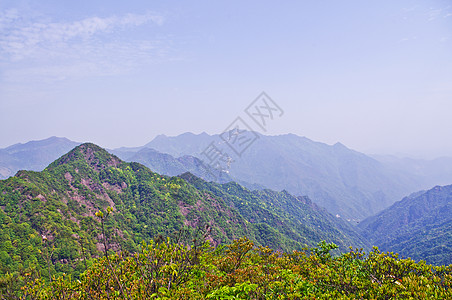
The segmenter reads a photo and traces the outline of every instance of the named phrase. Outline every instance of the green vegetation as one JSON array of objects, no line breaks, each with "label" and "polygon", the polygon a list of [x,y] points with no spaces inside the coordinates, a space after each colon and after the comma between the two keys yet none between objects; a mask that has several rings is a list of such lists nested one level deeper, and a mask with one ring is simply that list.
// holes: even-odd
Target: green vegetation
[{"label": "green vegetation", "polygon": [[77,281],[68,276],[54,277],[51,285],[40,278],[27,277],[27,284],[21,291],[23,296],[35,299],[359,299],[444,299],[452,297],[452,267],[434,267],[407,259],[400,259],[392,253],[380,253],[376,248],[366,255],[360,250],[352,250],[337,257],[330,256],[330,250],[336,247],[334,244],[320,243],[318,247],[290,253],[280,253],[266,247],[255,247],[249,239],[241,238],[228,245],[214,248],[207,243],[201,246],[186,247],[169,241],[142,243],[139,252],[132,254],[123,253],[113,254],[95,261],[89,269]]},{"label": "green vegetation", "polygon": [[[187,173],[180,176],[199,189],[208,191],[217,197],[224,199],[229,206],[236,208],[243,217],[252,223],[257,241],[262,245],[270,246],[274,249],[287,250],[294,250],[293,241],[297,241],[303,245],[314,246],[321,240],[326,240],[336,243],[341,251],[346,251],[351,244],[357,247],[370,248],[366,240],[356,233],[353,227],[341,219],[334,217],[325,210],[312,203],[308,197],[296,197],[284,191],[280,192],[269,190],[262,190],[250,191],[239,184],[232,182],[224,184],[208,183],[191,174]],[[274,229],[291,239],[286,241],[287,245],[281,244],[281,240],[272,241],[273,234],[269,232]]]},{"label": "green vegetation", "polygon": [[402,297],[450,297],[450,267],[435,267],[409,260],[403,260],[392,254],[384,254],[375,249],[366,256],[362,250],[348,251],[350,245],[367,248],[365,240],[348,224],[332,216],[305,197],[294,197],[286,192],[262,191],[251,191],[233,182],[225,184],[208,183],[188,173],[178,177],[161,176],[138,163],[126,163],[94,144],[82,144],[51,164],[42,172],[20,171],[16,176],[0,182],[0,296],[7,299],[150,299],[154,298],[183,299],[279,299],[360,297],[384,299],[396,294]]},{"label": "green vegetation", "polygon": [[[214,246],[228,243],[245,235],[258,245],[265,245],[280,251],[300,250],[306,246],[312,247],[321,240],[337,243],[343,251],[350,245],[362,245],[359,240],[349,236],[333,218],[329,219],[305,199],[297,199],[284,192],[280,193],[268,191],[252,192],[234,183],[222,185],[208,183],[188,174],[184,178],[162,176],[137,163],[126,163],[94,144],[82,144],[51,164],[43,172],[20,171],[16,176],[0,182],[0,275],[4,278],[15,278],[16,288],[23,284],[24,274],[40,274],[48,283],[54,275],[70,274],[76,280],[108,250],[115,253],[122,251],[133,253],[139,251],[141,242],[164,237],[170,237],[186,245],[201,234]],[[100,210],[104,215],[103,219],[96,215]]]},{"label": "green vegetation", "polygon": [[[180,178],[161,176],[136,163],[125,163],[93,144],[85,144],[76,148],[53,163],[42,172],[21,171],[16,176],[0,182],[0,275],[24,272],[32,269],[42,273],[58,274],[67,273],[77,277],[90,265],[90,261],[103,253],[99,220],[94,216],[97,211],[112,207],[112,213],[105,221],[105,230],[110,248],[116,250],[136,251],[140,242],[160,235],[168,236],[184,228],[193,234],[198,227],[208,226],[210,230],[208,238],[214,242],[227,242],[242,235],[253,236],[244,219],[234,210],[228,207],[223,201],[193,187]],[[52,266],[47,267],[49,260]]]}]

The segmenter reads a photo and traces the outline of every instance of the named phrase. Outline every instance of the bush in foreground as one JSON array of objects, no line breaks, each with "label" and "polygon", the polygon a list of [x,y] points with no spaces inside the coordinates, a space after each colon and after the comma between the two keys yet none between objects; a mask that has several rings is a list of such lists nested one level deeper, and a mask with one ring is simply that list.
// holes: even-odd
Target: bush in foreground
[{"label": "bush in foreground", "polygon": [[98,259],[81,276],[79,280],[74,280],[69,276],[54,277],[50,283],[44,279],[27,274],[28,281],[16,299],[362,299],[387,299],[432,298],[441,299],[452,298],[452,267],[439,267],[428,265],[423,262],[417,263],[410,259],[401,259],[394,253],[380,253],[376,247],[368,255],[357,249],[336,257],[330,256],[330,250],[336,248],[334,244],[320,243],[317,248],[291,253],[280,253],[265,247],[254,247],[253,243],[245,238],[236,240],[230,245],[214,248],[206,244],[196,247],[188,247],[168,241],[157,243],[142,244],[141,251],[133,254],[123,253],[112,254]]}]

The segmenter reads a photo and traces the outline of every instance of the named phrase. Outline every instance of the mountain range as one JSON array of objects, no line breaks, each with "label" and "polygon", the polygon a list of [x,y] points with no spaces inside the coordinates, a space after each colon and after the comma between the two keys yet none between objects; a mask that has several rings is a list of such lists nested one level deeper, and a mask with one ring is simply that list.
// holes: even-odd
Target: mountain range
[{"label": "mountain range", "polygon": [[[329,212],[307,196],[296,196],[284,189],[278,192],[259,185],[250,189],[244,184],[234,182],[232,165],[229,173],[224,170],[217,174],[224,177],[213,177],[207,180],[201,179],[211,175],[204,162],[194,156],[184,155],[177,158],[147,147],[111,150],[133,162],[128,163],[94,144],[86,143],[76,147],[53,162],[41,172],[19,170],[16,175],[0,182],[0,221],[3,225],[0,235],[0,258],[3,272],[41,260],[41,265],[45,264],[39,254],[50,242],[55,248],[55,270],[64,271],[73,267],[81,269],[79,247],[83,242],[88,256],[95,257],[103,247],[96,212],[113,208],[107,223],[110,248],[135,250],[141,240],[161,236],[168,236],[183,229],[191,235],[208,228],[205,236],[214,244],[224,243],[243,235],[249,236],[257,243],[285,251],[314,245],[321,240],[333,241],[344,251],[349,245],[366,248],[375,245],[386,251],[395,251],[404,256],[438,265],[452,263],[452,210],[452,186],[435,187],[427,191],[418,191],[360,222],[356,227]],[[338,144],[331,146],[307,140],[303,142],[317,149],[302,158],[319,168],[349,166],[355,173],[340,172],[342,181],[357,182],[364,188],[368,176],[365,172],[384,170],[383,163]],[[8,147],[9,155],[21,155],[44,152],[55,142],[54,154],[60,149],[75,142],[60,138],[51,139]],[[322,151],[328,151],[334,157],[320,165]],[[44,161],[49,156],[35,154],[29,156]],[[250,147],[247,151],[262,156],[261,150]],[[269,153],[274,153],[270,139],[265,146]],[[296,143],[301,138],[294,136],[294,151],[299,153]],[[276,161],[289,167],[289,164],[280,156]],[[393,165],[392,173],[397,167],[407,173],[408,168]],[[283,150],[290,147],[276,139]],[[341,152],[344,160],[340,165],[337,158]],[[292,166],[301,163],[292,157]],[[268,163],[262,163],[261,169],[268,167]],[[171,178],[159,173],[169,173]],[[258,163],[251,161],[244,166]],[[149,170],[144,164],[153,166]],[[282,177],[284,173],[273,174]],[[247,180],[256,178],[250,175]],[[277,167],[275,162],[269,166]]]},{"label": "mountain range", "polygon": [[350,246],[369,247],[366,241],[348,222],[333,216],[306,197],[296,197],[284,191],[278,192],[269,190],[251,191],[234,182],[223,184],[205,181],[189,173],[185,173],[178,177],[170,177],[159,174],[136,162],[127,163],[94,144],[86,143],[78,146],[52,163],[41,172],[29,171],[20,171],[14,176],[0,182],[0,274],[5,274],[39,264],[42,273],[47,267],[53,269],[48,272],[60,272],[80,274],[86,267],[86,261],[99,256],[106,248],[114,250],[138,251],[142,241],[154,238],[179,236],[179,240],[196,238],[199,232],[214,245],[229,242],[236,238],[247,236],[259,245],[265,245],[281,251],[300,250],[304,247],[311,247],[323,240],[336,243],[343,252]]},{"label": "mountain range", "polygon": [[[212,143],[223,152],[232,153],[233,162],[227,170],[229,176],[237,181],[249,182],[277,190],[286,190],[295,195],[307,195],[316,203],[324,207],[333,214],[350,220],[361,220],[382,210],[404,196],[413,192],[447,182],[452,182],[452,160],[446,162],[442,169],[434,167],[436,161],[423,161],[423,165],[412,173],[412,166],[420,162],[412,159],[412,164],[403,164],[383,159],[379,160],[348,148],[340,143],[329,145],[291,134],[275,136],[256,134],[258,138],[238,157],[226,144],[223,134],[215,135],[186,133],[172,138],[161,134],[140,149],[149,148],[177,157],[188,155],[206,160],[204,153]],[[429,170],[430,176],[425,176],[424,170]]]},{"label": "mountain range", "polygon": [[126,152],[115,150],[110,151],[123,159],[127,161],[139,162],[154,171],[158,173],[170,176],[176,176],[184,173],[189,172],[208,181],[213,181],[221,183],[229,182],[234,180],[225,172],[219,172],[204,164],[203,161],[196,157],[189,155],[185,155],[177,158],[169,154],[163,153],[151,148],[143,148],[136,152]]},{"label": "mountain range", "polygon": [[20,143],[12,145],[6,148],[0,149],[0,179],[5,179],[13,175],[20,170],[26,170],[41,171],[50,163],[76,146],[81,143],[71,141],[66,138],[50,137],[51,138],[36,141],[32,141],[22,144]]},{"label": "mountain range", "polygon": [[367,218],[359,224],[359,227],[372,245],[376,245],[383,251],[389,251],[396,252],[405,257],[410,257],[416,260],[424,260],[428,263],[438,265],[447,265],[452,264],[452,185],[446,186],[437,186],[427,191],[420,191],[401,200],[374,216]]},{"label": "mountain range", "polygon": [[[257,138],[240,156],[236,155],[225,142],[224,134],[215,135],[186,133],[172,138],[161,134],[142,147],[129,148],[125,147],[109,150],[125,161],[137,161],[161,174],[173,176],[189,172],[208,181],[224,183],[234,180],[251,189],[263,189],[286,190],[295,195],[306,195],[333,214],[349,220],[362,220],[386,208],[406,195],[422,189],[428,189],[436,185],[445,185],[452,182],[452,159],[446,158],[428,161],[424,160],[405,159],[387,156],[369,156],[350,149],[340,143],[329,145],[291,134],[276,136],[265,136],[256,133]],[[21,169],[39,171],[54,160],[79,144],[63,138],[54,137],[44,140],[14,145],[0,150],[0,178],[7,178]],[[211,145],[228,154],[232,164],[220,170],[206,163],[205,150]]]}]

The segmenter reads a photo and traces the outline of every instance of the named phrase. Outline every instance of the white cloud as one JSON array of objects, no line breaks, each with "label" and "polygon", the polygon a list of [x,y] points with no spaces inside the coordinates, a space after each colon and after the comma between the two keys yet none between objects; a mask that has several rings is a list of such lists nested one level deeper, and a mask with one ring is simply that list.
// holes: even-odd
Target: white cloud
[{"label": "white cloud", "polygon": [[[19,81],[26,81],[31,83],[35,81],[48,83],[78,77],[106,76],[117,75],[130,71],[138,66],[156,62],[166,55],[165,51],[158,41],[153,42],[147,41],[140,41],[132,43],[105,43],[101,45],[97,45],[93,44],[88,47],[86,46],[74,45],[70,52],[64,54],[59,51],[51,50],[42,50],[35,55],[47,56],[49,61],[45,61],[34,65],[27,65],[16,68],[12,68],[3,72],[3,80],[8,82]],[[57,63],[49,63],[52,59]]]},{"label": "white cloud", "polygon": [[133,14],[128,14],[122,17],[115,16],[106,18],[94,17],[84,19],[79,21],[64,23],[54,23],[32,22],[29,24],[23,24],[26,22],[17,22],[18,16],[16,11],[8,11],[0,14],[0,28],[2,31],[0,38],[0,48],[2,52],[7,54],[16,59],[24,58],[32,54],[35,47],[43,47],[44,45],[53,46],[61,46],[61,43],[68,43],[77,38],[87,39],[94,35],[113,31],[123,29],[128,26],[139,26],[151,22],[161,25],[164,17],[150,14],[139,15]]},{"label": "white cloud", "polygon": [[451,6],[446,6],[448,7],[438,8],[430,8],[430,9],[427,14],[428,16],[428,21],[433,21],[441,17],[446,18],[452,15],[450,12]]},{"label": "white cloud", "polygon": [[409,37],[405,37],[398,41],[401,43],[409,41],[412,41],[417,39],[417,36],[413,36]]},{"label": "white cloud", "polygon": [[436,19],[441,16],[441,15],[443,11],[442,9],[430,9],[430,11],[428,13],[428,21],[432,21]]},{"label": "white cloud", "polygon": [[147,37],[134,36],[134,32],[140,27],[147,25],[146,30],[157,28],[164,24],[164,17],[152,13],[138,14],[127,14],[122,16],[98,17],[92,17],[70,22],[55,22],[24,18],[17,10],[0,11],[0,68],[3,68],[0,81],[21,81],[25,79],[39,78],[41,80],[61,80],[75,76],[93,76],[115,74],[126,72],[132,68],[161,59],[167,54],[170,43],[169,39],[152,37],[156,34]]},{"label": "white cloud", "polygon": [[9,10],[1,11],[0,12],[0,29],[2,29],[12,23],[19,19],[19,14],[17,10],[15,9],[7,9]]}]

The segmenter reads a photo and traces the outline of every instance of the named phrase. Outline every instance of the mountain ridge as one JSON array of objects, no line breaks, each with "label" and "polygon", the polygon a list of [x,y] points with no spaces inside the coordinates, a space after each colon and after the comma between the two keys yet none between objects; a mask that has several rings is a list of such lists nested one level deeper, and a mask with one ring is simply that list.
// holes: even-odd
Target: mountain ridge
[{"label": "mountain ridge", "polygon": [[[164,176],[154,172],[137,162],[127,163],[98,146],[91,143],[85,143],[76,147],[56,160],[41,172],[29,171],[19,171],[16,176],[0,181],[0,257],[0,273],[4,274],[36,264],[41,272],[47,272],[48,262],[42,254],[50,248],[54,249],[50,273],[56,274],[66,273],[78,276],[85,268],[84,260],[98,257],[105,247],[102,236],[108,236],[107,248],[114,250],[137,251],[141,241],[162,236],[174,236],[178,232],[186,232],[181,236],[189,242],[200,230],[213,245],[229,242],[236,238],[247,236],[259,245],[266,245],[281,251],[299,250],[306,246],[314,246],[321,240],[334,241],[343,252],[351,245],[367,246],[356,232],[349,234],[350,225],[315,210],[307,199],[297,199],[286,192],[262,191],[250,191],[237,183],[221,184],[207,182],[193,175],[189,176],[198,186],[182,178]],[[275,207],[270,200],[286,205]],[[294,218],[291,213],[297,214],[306,218]],[[100,224],[101,220],[105,226],[105,234]],[[18,247],[11,247],[14,242]]]},{"label": "mountain ridge", "polygon": [[[340,215],[345,218],[358,220],[370,215],[388,206],[396,199],[417,189],[409,177],[400,178],[398,183],[394,181],[395,172],[388,170],[376,160],[356,151],[350,149],[339,143],[332,146],[292,134],[269,136],[261,135],[242,153],[241,157],[233,157],[237,160],[231,165],[229,174],[233,179],[253,182],[277,190],[288,189],[292,194],[303,195],[309,195],[314,201],[327,208],[331,213]],[[186,154],[202,158],[202,152],[212,143],[226,153],[232,152],[224,143],[220,135],[202,135],[184,134],[182,138],[160,136],[158,142],[152,141],[145,146],[154,148],[160,152],[176,155]]]},{"label": "mountain ridge", "polygon": [[370,242],[378,246],[385,251],[393,251],[412,258],[416,260],[425,260],[429,263],[434,264],[452,264],[452,185],[447,186],[437,186],[427,191],[418,192],[406,197],[374,216],[368,218],[364,220],[359,224],[358,228],[362,229],[363,234],[369,237]]},{"label": "mountain ridge", "polygon": [[80,144],[80,143],[72,141],[66,138],[57,137],[53,136],[43,140],[30,141],[25,143],[18,143],[2,149],[0,149],[0,179],[5,179],[13,175],[18,171],[22,169],[37,171],[41,171],[49,164],[63,154]]},{"label": "mountain ridge", "polygon": [[[182,134],[183,141],[178,141],[178,136],[171,137],[161,134],[145,145],[152,146],[152,141],[159,140],[160,149],[156,148],[159,153],[152,153],[146,146],[132,148],[122,147],[108,151],[127,161],[138,161],[161,173],[173,176],[189,171],[209,181],[227,182],[231,179],[252,188],[261,189],[267,187],[277,190],[285,189],[296,195],[308,195],[317,203],[326,208],[333,214],[348,219],[360,220],[385,208],[403,196],[422,189],[428,189],[437,184],[443,185],[452,182],[452,160],[426,161],[411,160],[403,162],[369,156],[348,148],[340,143],[329,145],[293,134],[267,136],[259,134],[257,139],[243,154],[242,158],[233,157],[234,161],[229,169],[223,171],[215,169],[207,163],[201,153],[213,141],[217,146],[222,142],[225,151],[231,151],[218,134],[213,136],[206,133],[195,134],[190,132]],[[21,148],[25,150],[10,154],[4,149],[0,149],[0,179],[11,176],[20,169],[39,171],[44,169],[49,163],[79,144],[63,138],[52,137],[45,140],[9,146],[10,150]],[[67,144],[64,149],[50,142],[59,140]],[[49,144],[46,147],[27,147],[40,142]],[[196,159],[204,159],[204,165],[199,164]],[[163,154],[172,154],[173,157],[163,158]],[[191,142],[192,137],[197,141]]]}]

